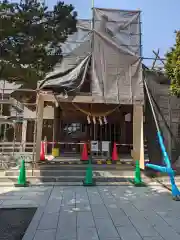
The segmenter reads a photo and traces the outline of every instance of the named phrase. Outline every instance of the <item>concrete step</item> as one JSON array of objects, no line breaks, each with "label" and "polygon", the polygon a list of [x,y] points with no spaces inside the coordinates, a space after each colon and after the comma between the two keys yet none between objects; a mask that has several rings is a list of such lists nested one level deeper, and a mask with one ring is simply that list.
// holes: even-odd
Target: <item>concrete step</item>
[{"label": "concrete step", "polygon": [[[60,170],[53,169],[49,170],[37,170],[31,171],[33,170],[27,170],[26,172],[26,176],[45,177],[54,176],[52,177],[57,177],[61,176],[62,177],[66,177],[71,176],[69,177],[78,176],[85,176],[85,172],[87,172],[83,169],[84,170],[69,170]],[[96,176],[131,176],[133,175],[133,171],[131,170],[105,170],[105,171],[101,169],[102,170],[94,170],[93,173]],[[18,177],[19,173],[19,170],[17,169],[15,170],[8,170],[5,172],[5,176],[10,177]]]},{"label": "concrete step", "polygon": [[[69,186],[67,185],[76,186],[82,185],[82,181],[84,180],[84,176],[49,176],[30,176],[28,172],[27,173],[27,180],[30,184],[31,185],[44,185],[49,186],[58,185]],[[134,173],[131,171],[122,171],[120,176],[119,170],[118,172],[116,172],[97,171],[93,172],[94,178],[95,180],[96,178],[97,185],[125,185],[129,184],[128,180],[129,178],[133,178]],[[7,186],[14,186],[14,185],[18,180],[18,176],[5,176],[1,175],[0,178],[0,187]],[[146,182],[147,182],[147,177],[142,174],[142,180]],[[150,180],[149,177],[148,180]]]},{"label": "concrete step", "polygon": [[[65,187],[68,186],[83,186],[83,185],[82,181],[76,182],[46,182],[34,181],[29,183],[29,187],[38,186],[44,187],[61,186]],[[96,185],[99,186],[126,186],[131,185],[131,183],[127,181],[128,182],[96,182]],[[14,187],[15,182],[0,182],[0,187]]]},{"label": "concrete step", "polygon": [[[55,176],[50,176],[42,177],[44,176],[39,177],[33,176],[28,176],[27,179],[30,183],[39,182],[82,182],[82,181],[84,178],[84,176],[60,176],[54,177]],[[122,176],[114,177],[94,176],[95,180],[99,182],[126,182],[127,180],[127,178]],[[7,177],[0,177],[0,183],[8,183],[12,182],[13,183],[17,183],[18,176],[13,176],[9,177],[5,176]]]},{"label": "concrete step", "polygon": [[[62,182],[67,183],[71,182],[76,183],[81,183],[85,176],[87,165],[81,164],[83,165],[46,165],[40,166],[32,171],[31,167],[27,167],[26,173],[27,179],[31,184],[44,183],[60,183]],[[134,169],[132,166],[126,165],[93,165],[93,175],[97,182],[111,183],[112,182],[126,182],[127,178],[133,177],[134,173]],[[16,167],[5,171],[5,176],[3,172],[0,176],[0,183],[4,184],[9,183],[16,183],[19,175],[19,169],[20,168]]]},{"label": "concrete step", "polygon": [[[52,164],[48,165],[41,165],[37,166],[37,170],[55,170],[86,170],[87,166],[87,164],[73,165],[75,164],[65,165],[55,164]],[[134,168],[134,166],[126,164],[118,165],[111,165],[103,164],[99,165],[95,164],[92,164],[93,171],[94,170],[101,170],[105,171],[114,170],[133,170]],[[28,167],[28,169],[31,169],[31,167]]]},{"label": "concrete step", "polygon": [[[61,176],[84,176],[85,174],[85,170],[58,170],[54,169],[52,170],[34,170],[32,175],[32,170],[27,170],[26,172],[26,176],[33,176],[31,175],[38,177],[44,176],[42,177],[48,176],[52,176],[56,177]],[[19,174],[19,170],[14,170],[16,171],[11,170],[7,170],[9,171],[6,171],[5,176],[10,176],[8,177],[14,176],[18,176]]]}]

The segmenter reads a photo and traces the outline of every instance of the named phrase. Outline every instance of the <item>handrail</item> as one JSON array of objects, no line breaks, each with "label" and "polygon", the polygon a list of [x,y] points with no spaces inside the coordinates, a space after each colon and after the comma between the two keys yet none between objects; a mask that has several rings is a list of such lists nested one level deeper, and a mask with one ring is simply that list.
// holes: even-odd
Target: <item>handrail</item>
[{"label": "handrail", "polygon": [[14,142],[16,143],[12,142],[0,142],[0,145],[13,145],[11,144],[16,145],[16,144],[23,145],[23,144],[30,145],[35,145],[35,143],[31,142]]}]

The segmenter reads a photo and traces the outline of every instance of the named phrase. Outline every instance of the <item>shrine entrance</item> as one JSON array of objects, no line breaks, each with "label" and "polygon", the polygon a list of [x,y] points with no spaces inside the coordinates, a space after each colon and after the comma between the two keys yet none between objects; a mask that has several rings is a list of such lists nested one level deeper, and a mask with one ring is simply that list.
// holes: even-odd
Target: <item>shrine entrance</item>
[{"label": "shrine entrance", "polygon": [[[66,156],[69,155],[77,156],[81,154],[82,148],[83,143],[87,143],[89,152],[91,151],[91,145],[92,141],[96,143],[97,148],[96,152],[99,157],[102,157],[103,148],[109,144],[109,152],[111,152],[114,142],[117,144],[118,154],[128,154],[130,155],[132,147],[133,138],[132,119],[132,106],[122,106],[107,116],[98,116],[97,113],[91,116],[88,115],[78,109],[69,109],[63,105],[65,109],[62,109],[61,118],[59,122],[60,126],[58,136],[59,134],[59,147],[60,155]],[[100,104],[96,109],[102,109],[104,104]]]}]

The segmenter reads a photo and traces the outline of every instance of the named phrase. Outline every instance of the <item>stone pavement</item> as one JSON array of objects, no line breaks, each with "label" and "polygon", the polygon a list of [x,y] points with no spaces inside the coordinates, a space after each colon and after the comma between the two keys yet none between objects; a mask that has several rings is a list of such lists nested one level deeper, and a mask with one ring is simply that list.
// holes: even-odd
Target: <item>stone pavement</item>
[{"label": "stone pavement", "polygon": [[38,207],[33,219],[24,236],[23,240],[164,240],[180,240],[180,202],[173,201],[167,190],[158,185],[154,185],[144,188],[136,188],[132,186],[100,186],[87,188],[80,186],[64,187],[60,186],[48,187],[12,188],[0,188],[0,208],[25,207]]}]

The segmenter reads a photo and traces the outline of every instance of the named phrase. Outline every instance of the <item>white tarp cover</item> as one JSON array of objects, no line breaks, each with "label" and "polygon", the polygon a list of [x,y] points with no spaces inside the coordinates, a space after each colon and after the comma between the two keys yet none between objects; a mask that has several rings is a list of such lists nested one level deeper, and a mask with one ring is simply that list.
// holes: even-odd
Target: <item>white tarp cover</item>
[{"label": "white tarp cover", "polygon": [[66,43],[62,45],[62,48],[64,57],[62,62],[56,66],[53,72],[49,73],[45,80],[40,85],[40,89],[50,89],[63,91],[63,89],[71,91],[78,86],[82,86],[82,75],[85,76],[82,72],[87,70],[87,62],[91,57],[91,70],[92,74],[91,85],[91,92],[94,103],[102,102],[118,104],[127,104],[138,103],[142,104],[144,101],[142,75],[142,67],[140,55],[141,44],[140,17],[140,11],[129,11],[94,8],[94,21],[93,32],[91,29],[91,22],[86,20],[78,20],[77,32],[69,37]]}]

